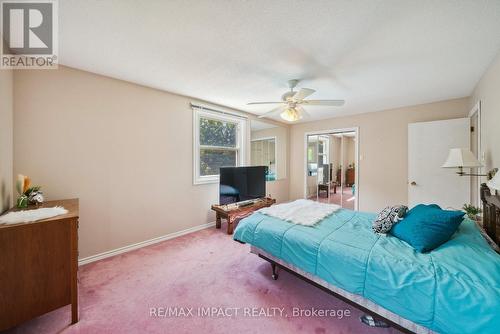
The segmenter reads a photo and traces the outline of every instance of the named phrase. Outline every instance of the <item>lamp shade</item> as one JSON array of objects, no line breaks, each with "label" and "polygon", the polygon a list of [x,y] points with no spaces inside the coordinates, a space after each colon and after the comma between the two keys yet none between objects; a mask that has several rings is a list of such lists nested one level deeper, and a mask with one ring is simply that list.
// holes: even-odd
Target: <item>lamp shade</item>
[{"label": "lamp shade", "polygon": [[281,118],[287,121],[292,122],[296,121],[301,119],[302,117],[301,113],[295,108],[294,107],[291,107],[287,108],[280,114]]},{"label": "lamp shade", "polygon": [[487,182],[487,186],[492,189],[499,190],[500,190],[500,172],[497,172],[493,178]]},{"label": "lamp shade", "polygon": [[446,161],[442,166],[444,168],[457,168],[464,167],[468,168],[481,167],[482,165],[473,154],[469,149],[459,148],[451,148],[448,157]]}]

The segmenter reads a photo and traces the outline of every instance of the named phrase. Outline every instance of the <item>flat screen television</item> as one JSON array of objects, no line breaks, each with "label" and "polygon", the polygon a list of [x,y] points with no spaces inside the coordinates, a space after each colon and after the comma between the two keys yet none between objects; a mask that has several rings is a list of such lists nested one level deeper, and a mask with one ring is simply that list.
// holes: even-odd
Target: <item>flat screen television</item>
[{"label": "flat screen television", "polygon": [[250,167],[226,167],[220,168],[219,202],[221,205],[226,204],[251,200],[265,197],[266,193],[266,180],[267,166],[252,166]]}]

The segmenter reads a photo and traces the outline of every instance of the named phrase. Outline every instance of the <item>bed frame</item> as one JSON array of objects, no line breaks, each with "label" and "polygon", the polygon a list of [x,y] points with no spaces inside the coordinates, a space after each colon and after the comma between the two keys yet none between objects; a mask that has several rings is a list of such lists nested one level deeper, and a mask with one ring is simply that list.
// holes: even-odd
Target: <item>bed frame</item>
[{"label": "bed frame", "polygon": [[497,246],[500,246],[500,195],[496,194],[492,195],[489,188],[483,183],[481,186],[480,193],[483,209],[483,228],[487,234]]},{"label": "bed frame", "polygon": [[436,333],[427,328],[401,317],[390,311],[359,295],[348,292],[329,283],[309,273],[278,258],[255,246],[251,246],[251,252],[270,263],[272,268],[272,279],[278,280],[278,269],[282,269],[292,274],[318,288],[336,297],[368,314],[372,315],[374,318],[382,320],[391,326],[405,333],[428,334]]}]

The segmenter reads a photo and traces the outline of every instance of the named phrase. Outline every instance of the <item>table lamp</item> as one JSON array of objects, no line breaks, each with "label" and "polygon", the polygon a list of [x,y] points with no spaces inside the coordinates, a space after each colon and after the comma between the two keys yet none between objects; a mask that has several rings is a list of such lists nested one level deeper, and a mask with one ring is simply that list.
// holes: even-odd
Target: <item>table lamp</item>
[{"label": "table lamp", "polygon": [[442,166],[442,168],[457,168],[459,169],[456,173],[461,176],[487,176],[482,174],[477,174],[465,173],[462,168],[469,168],[482,167],[482,165],[473,154],[469,149],[459,148],[450,149],[448,157],[446,161]]}]

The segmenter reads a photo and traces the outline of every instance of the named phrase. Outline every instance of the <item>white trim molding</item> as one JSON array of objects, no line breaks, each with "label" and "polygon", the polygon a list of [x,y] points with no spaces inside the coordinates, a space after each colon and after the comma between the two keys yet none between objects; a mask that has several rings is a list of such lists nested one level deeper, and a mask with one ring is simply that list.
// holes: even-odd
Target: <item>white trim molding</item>
[{"label": "white trim molding", "polygon": [[[479,100],[469,112],[468,117],[471,118],[475,115],[477,115],[477,128],[475,129],[475,133],[477,137],[477,155],[476,157],[481,164],[486,165],[485,156],[485,152],[483,152],[482,143],[482,125],[481,104],[481,100]],[[486,178],[478,176],[477,179],[476,192],[477,196],[476,200],[478,206],[481,206],[481,198],[480,191],[482,182]],[[484,168],[482,167],[477,167],[477,174],[484,174]]]},{"label": "white trim molding", "polygon": [[245,119],[248,119],[248,115],[243,114],[245,113],[238,112],[219,106],[215,108],[209,105],[192,102],[190,104],[192,109],[197,109],[214,112],[218,114],[224,114]]},{"label": "white trim molding", "polygon": [[111,257],[144,247],[158,243],[198,231],[215,226],[215,222],[210,222],[200,225],[196,226],[183,230],[158,237],[122,247],[87,257],[78,260],[78,264],[79,266]]}]

